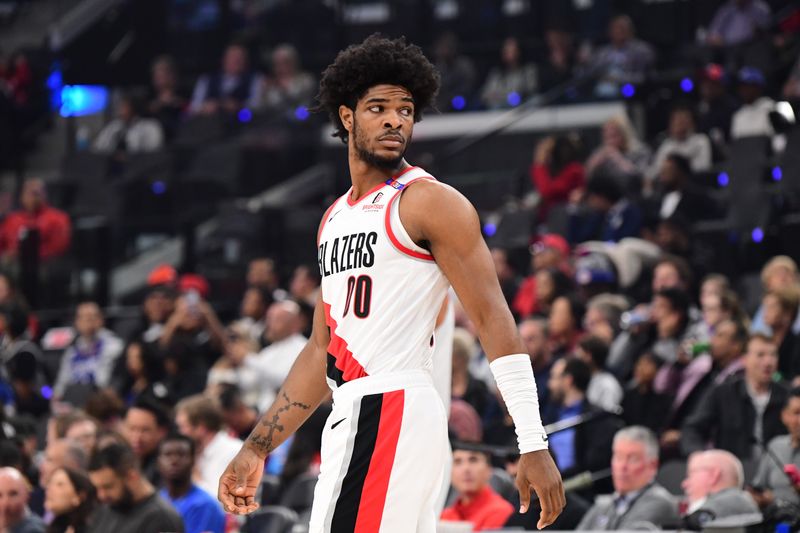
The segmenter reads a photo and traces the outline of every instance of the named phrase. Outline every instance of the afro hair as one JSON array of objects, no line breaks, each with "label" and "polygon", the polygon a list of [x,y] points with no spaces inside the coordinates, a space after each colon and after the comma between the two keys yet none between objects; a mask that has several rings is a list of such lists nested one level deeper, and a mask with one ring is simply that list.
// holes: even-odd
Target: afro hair
[{"label": "afro hair", "polygon": [[347,142],[348,133],[339,117],[339,106],[344,105],[354,110],[357,102],[371,87],[383,84],[402,86],[410,92],[415,102],[414,122],[421,120],[423,110],[431,106],[439,87],[439,74],[418,46],[407,43],[404,37],[389,39],[374,33],[359,44],[350,46],[338,54],[334,62],[323,71],[318,97],[319,105],[317,109],[327,111],[335,127],[334,135]]}]

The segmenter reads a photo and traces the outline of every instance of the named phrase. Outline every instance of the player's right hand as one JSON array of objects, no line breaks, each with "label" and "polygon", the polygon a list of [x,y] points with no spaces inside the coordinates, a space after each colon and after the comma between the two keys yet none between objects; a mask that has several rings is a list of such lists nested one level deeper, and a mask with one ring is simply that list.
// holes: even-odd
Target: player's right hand
[{"label": "player's right hand", "polygon": [[255,501],[255,495],[263,474],[264,464],[264,459],[244,445],[240,451],[229,464],[220,479],[218,491],[218,498],[226,512],[241,515],[250,513],[258,509],[259,505]]}]

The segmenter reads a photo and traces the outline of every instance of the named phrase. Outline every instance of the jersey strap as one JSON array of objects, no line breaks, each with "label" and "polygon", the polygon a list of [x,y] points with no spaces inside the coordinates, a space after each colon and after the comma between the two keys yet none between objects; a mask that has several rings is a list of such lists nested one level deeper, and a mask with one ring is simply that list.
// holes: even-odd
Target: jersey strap
[{"label": "jersey strap", "polygon": [[[397,232],[393,227],[392,220],[392,208],[394,203],[398,200],[404,189],[416,182],[422,180],[428,180],[437,181],[431,176],[423,175],[414,178],[406,182],[395,182],[398,186],[392,185],[397,191],[388,202],[385,214],[385,228],[390,241],[395,248],[400,252],[414,258],[429,261],[434,261],[433,255],[429,252],[420,247],[415,245],[401,224],[398,224]],[[399,237],[402,237],[410,247],[402,243]],[[398,222],[400,221],[398,211]]]}]

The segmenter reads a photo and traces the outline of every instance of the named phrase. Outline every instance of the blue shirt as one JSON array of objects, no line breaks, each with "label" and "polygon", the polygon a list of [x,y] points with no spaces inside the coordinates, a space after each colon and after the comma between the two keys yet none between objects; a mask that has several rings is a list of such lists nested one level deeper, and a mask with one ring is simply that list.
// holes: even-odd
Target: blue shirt
[{"label": "blue shirt", "polygon": [[205,532],[224,533],[225,525],[225,516],[219,503],[212,496],[193,484],[188,493],[181,497],[173,500],[166,489],[161,489],[158,494],[176,509],[183,519],[186,533],[201,533]]},{"label": "blue shirt", "polygon": [[[550,448],[553,450],[559,470],[563,472],[575,466],[575,428],[557,432],[549,437]],[[558,410],[558,421],[570,418],[581,414],[583,402],[581,401],[571,406],[563,407]]]}]

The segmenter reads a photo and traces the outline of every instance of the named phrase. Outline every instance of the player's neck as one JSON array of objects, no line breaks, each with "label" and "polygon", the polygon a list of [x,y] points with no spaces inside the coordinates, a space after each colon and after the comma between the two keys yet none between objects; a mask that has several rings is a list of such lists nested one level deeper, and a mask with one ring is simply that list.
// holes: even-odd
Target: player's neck
[{"label": "player's neck", "polygon": [[375,187],[391,178],[410,166],[403,158],[397,167],[393,169],[377,167],[362,160],[353,154],[350,154],[349,161],[350,174],[352,183],[351,200],[355,201],[362,197]]}]

